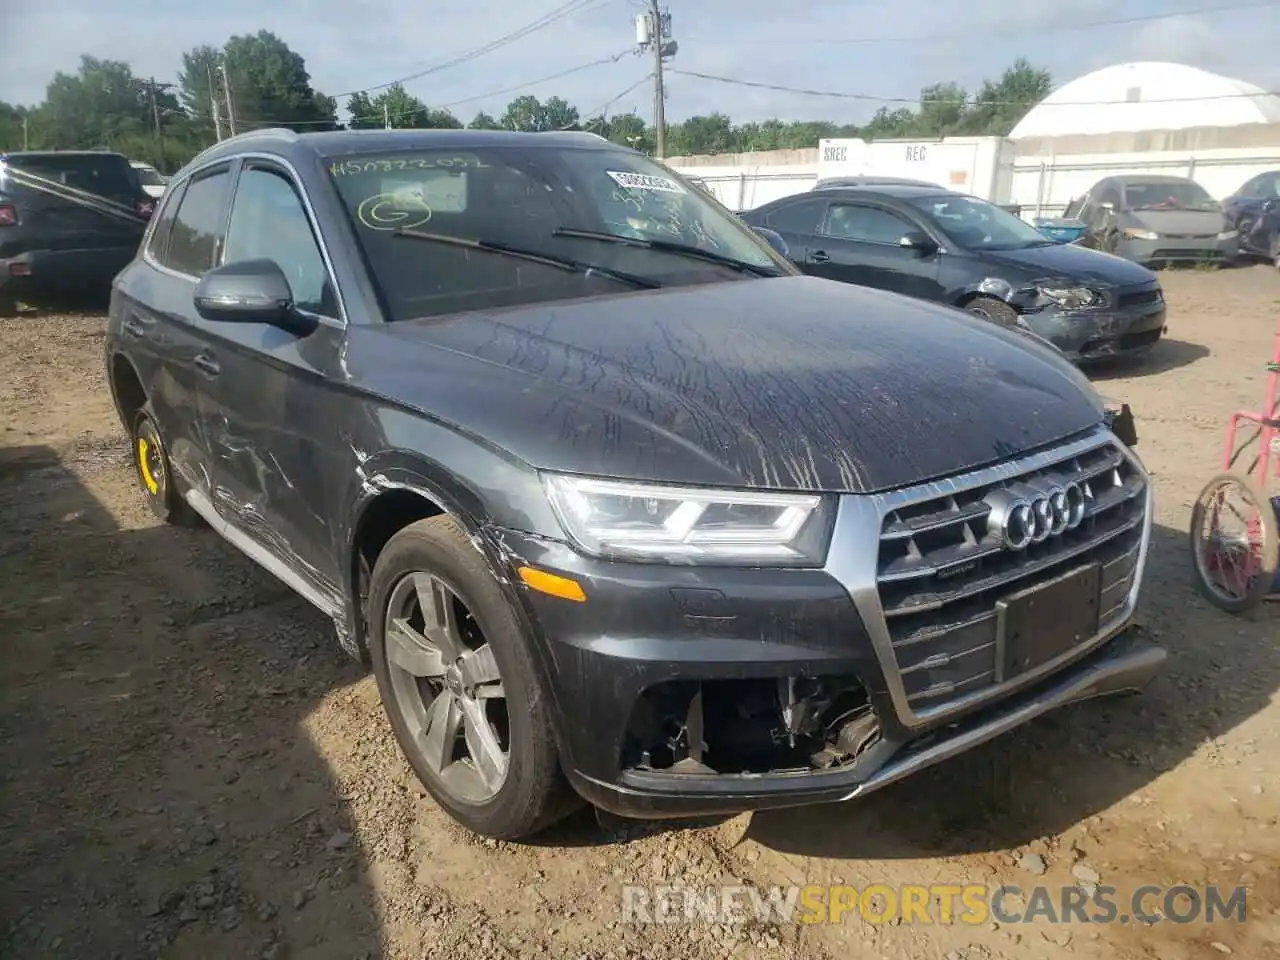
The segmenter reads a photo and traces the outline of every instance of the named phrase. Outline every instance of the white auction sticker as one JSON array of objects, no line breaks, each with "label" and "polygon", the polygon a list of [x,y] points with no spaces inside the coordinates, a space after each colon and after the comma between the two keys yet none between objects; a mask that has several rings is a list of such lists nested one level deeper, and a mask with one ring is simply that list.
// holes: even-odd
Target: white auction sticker
[{"label": "white auction sticker", "polygon": [[605,171],[609,176],[622,187],[627,189],[652,190],[682,194],[686,192],[680,184],[668,178],[631,172],[613,171]]}]

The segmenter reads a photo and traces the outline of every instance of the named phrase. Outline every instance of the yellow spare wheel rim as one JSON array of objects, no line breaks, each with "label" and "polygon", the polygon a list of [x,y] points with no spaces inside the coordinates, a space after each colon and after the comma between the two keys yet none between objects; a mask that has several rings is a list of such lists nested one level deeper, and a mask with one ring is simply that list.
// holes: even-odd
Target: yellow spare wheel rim
[{"label": "yellow spare wheel rim", "polygon": [[152,471],[149,459],[150,445],[145,438],[139,437],[137,443],[138,461],[143,482],[151,495],[157,495],[159,491],[159,484]]}]

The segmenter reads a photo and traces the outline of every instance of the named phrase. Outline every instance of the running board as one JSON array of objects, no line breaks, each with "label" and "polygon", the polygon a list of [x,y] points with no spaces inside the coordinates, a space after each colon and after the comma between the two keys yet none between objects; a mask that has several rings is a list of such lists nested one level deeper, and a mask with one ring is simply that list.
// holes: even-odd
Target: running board
[{"label": "running board", "polygon": [[228,542],[281,581],[338,624],[345,623],[345,613],[337,606],[269,551],[219,515],[208,498],[195,489],[188,488],[184,493],[184,499],[209,525],[217,533]]}]

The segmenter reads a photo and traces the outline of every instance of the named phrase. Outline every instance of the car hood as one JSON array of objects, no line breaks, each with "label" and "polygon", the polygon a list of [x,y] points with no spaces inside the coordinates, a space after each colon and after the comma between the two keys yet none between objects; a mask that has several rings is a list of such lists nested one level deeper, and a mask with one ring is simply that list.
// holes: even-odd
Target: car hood
[{"label": "car hood", "polygon": [[1052,349],[956,310],[873,290],[805,276],[673,288],[363,328],[348,349],[348,370],[369,389],[437,418],[538,468],[637,480],[798,490],[871,492],[932,479],[1008,458],[1099,424],[1103,406],[1085,377]]},{"label": "car hood", "polygon": [[1228,228],[1222,211],[1146,210],[1126,211],[1125,220],[1135,228],[1150,230],[1161,235],[1186,235],[1205,236],[1214,235]]},{"label": "car hood", "polygon": [[1157,278],[1154,273],[1140,265],[1119,257],[1073,244],[1060,244],[1054,243],[1017,250],[999,251],[984,251],[982,255],[985,260],[1020,269],[1033,279],[1073,280],[1103,286],[1124,286],[1154,282]]}]

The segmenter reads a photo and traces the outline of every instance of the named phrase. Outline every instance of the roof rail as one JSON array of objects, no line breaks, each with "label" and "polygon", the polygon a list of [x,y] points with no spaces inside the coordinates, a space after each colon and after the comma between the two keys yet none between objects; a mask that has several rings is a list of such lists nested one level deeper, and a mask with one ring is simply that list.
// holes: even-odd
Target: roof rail
[{"label": "roof rail", "polygon": [[289,140],[297,140],[299,134],[290,128],[282,127],[265,127],[245,131],[226,138],[235,140],[246,139],[258,136],[269,136],[278,137]]},{"label": "roof rail", "polygon": [[298,134],[289,128],[277,127],[252,129],[222,139],[207,147],[191,159],[190,164],[232,141],[241,141],[266,136],[271,136],[293,141],[297,140]]}]

